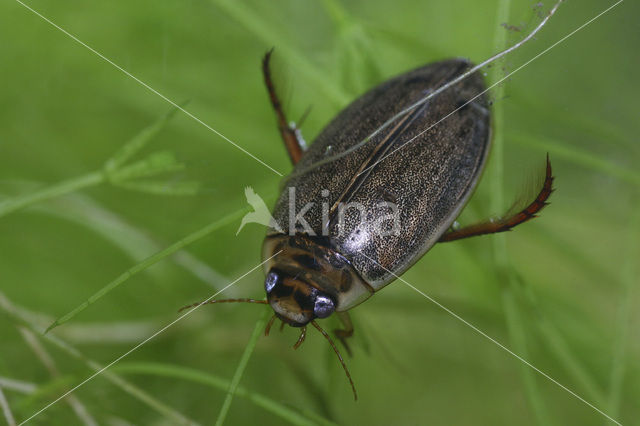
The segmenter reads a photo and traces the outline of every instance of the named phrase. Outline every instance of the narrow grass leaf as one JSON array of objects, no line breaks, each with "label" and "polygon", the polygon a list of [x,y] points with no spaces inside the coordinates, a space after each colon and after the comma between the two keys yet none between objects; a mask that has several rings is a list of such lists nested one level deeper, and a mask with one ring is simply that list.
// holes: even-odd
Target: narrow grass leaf
[{"label": "narrow grass leaf", "polygon": [[35,391],[37,387],[36,384],[32,383],[5,377],[0,377],[0,387],[13,391],[25,394],[29,394]]},{"label": "narrow grass leaf", "polygon": [[[525,325],[525,321],[522,317],[522,313],[514,294],[510,287],[503,290],[503,305],[509,333],[509,339],[513,346],[514,351],[526,359],[530,359],[527,347],[527,341],[526,336],[528,332]],[[519,364],[518,367],[521,371],[521,375],[524,385],[526,394],[535,416],[538,424],[548,426],[555,424],[550,417],[543,398],[537,383],[534,371],[524,364]]]},{"label": "narrow grass leaf", "polygon": [[539,304],[531,286],[523,277],[516,275],[515,279],[519,284],[525,299],[536,314],[529,317],[529,322],[536,326],[540,335],[547,347],[560,363],[573,380],[578,383],[591,400],[599,406],[604,406],[604,395],[602,390],[595,380],[583,365],[579,358],[575,356],[564,338],[555,326],[545,315]]},{"label": "narrow grass leaf", "polygon": [[[200,370],[169,364],[145,362],[132,362],[128,363],[121,363],[113,367],[115,372],[127,374],[127,373],[142,374],[180,379],[206,385],[222,391],[227,391],[230,386],[230,381]],[[235,391],[235,394],[250,401],[256,405],[292,424],[297,425],[313,425],[318,424],[333,425],[333,423],[325,419],[316,417],[312,419],[285,405],[262,394],[250,391],[245,388],[238,386]]]},{"label": "narrow grass leaf", "polygon": [[28,206],[45,200],[61,196],[78,190],[84,188],[97,185],[105,181],[105,175],[100,172],[93,172],[85,175],[67,180],[42,189],[9,199],[0,202],[0,217]]},{"label": "narrow grass leaf", "polygon": [[222,426],[225,420],[241,379],[251,356],[259,338],[261,336],[266,325],[267,319],[272,313],[268,310],[266,308],[262,316],[257,322],[253,332],[245,349],[227,390],[227,394],[215,424],[217,426]]},{"label": "narrow grass leaf", "polygon": [[580,385],[589,399],[599,406],[605,406],[605,399],[602,389],[584,367],[582,363],[572,352],[566,341],[558,331],[554,325],[545,318],[539,318],[536,322],[540,333],[546,342],[548,347],[574,381]]},{"label": "narrow grass leaf", "polygon": [[[52,378],[57,378],[62,376],[56,362],[43,345],[35,334],[29,329],[25,327],[18,327],[23,338],[34,354],[49,373]],[[64,400],[74,412],[82,424],[88,426],[97,426],[97,422],[86,407],[75,394],[69,394]],[[66,392],[70,389],[66,387],[62,392]]]},{"label": "narrow grass leaf", "polygon": [[[110,173],[117,169],[147,145],[163,128],[166,124],[175,114],[178,110],[178,108],[172,108],[171,110],[155,122],[141,131],[121,147],[104,165],[105,170]],[[186,105],[186,102],[182,104]]]},{"label": "narrow grass leaf", "polygon": [[0,291],[0,310],[8,316],[15,322],[26,327],[33,332],[55,346],[63,352],[87,365],[94,372],[101,371],[100,377],[110,382],[118,388],[142,402],[175,424],[190,425],[196,425],[198,424],[187,417],[119,376],[111,371],[105,370],[103,365],[89,358],[73,346],[55,336],[48,334],[44,334],[42,328],[36,324],[32,322],[30,318],[23,314],[27,309],[16,306]]},{"label": "narrow grass leaf", "polygon": [[15,426],[16,424],[15,419],[13,416],[11,409],[7,400],[1,387],[0,388],[0,407],[2,410],[6,421],[8,425],[9,426]]},{"label": "narrow grass leaf", "polygon": [[90,297],[84,302],[68,313],[64,315],[55,321],[46,329],[45,333],[71,319],[101,298],[135,275],[139,273],[188,245],[229,224],[235,221],[249,210],[246,206],[245,208],[232,213],[198,230],[158,252],[148,257],[144,260],[130,268]]},{"label": "narrow grass leaf", "polygon": [[[145,230],[130,224],[118,214],[106,208],[86,195],[76,193],[68,195],[63,202],[57,202],[35,207],[35,211],[62,219],[88,228],[104,239],[110,242],[135,262],[145,258],[149,252],[159,251],[163,245],[159,243],[157,239],[151,238]],[[229,280],[202,261],[184,250],[177,253],[170,259],[176,264],[194,276],[218,290],[222,288]],[[159,278],[164,277],[169,270],[169,266],[159,264],[147,272]],[[234,296],[235,289],[231,287],[224,292],[230,297]],[[17,185],[17,187],[38,187],[35,183]],[[0,194],[1,199],[4,194]]]},{"label": "narrow grass leaf", "polygon": [[634,310],[633,305],[636,300],[637,286],[640,280],[640,270],[637,260],[640,256],[640,203],[636,202],[633,216],[630,225],[628,248],[626,252],[626,258],[622,266],[621,275],[622,288],[618,310],[618,315],[609,382],[608,406],[612,416],[616,416],[620,414],[623,392],[623,387],[627,365],[627,359],[629,348],[629,339],[632,335],[631,331]]},{"label": "narrow grass leaf", "polygon": [[550,152],[553,157],[561,158],[566,161],[583,167],[588,170],[597,171],[631,184],[640,187],[640,173],[631,169],[616,164],[605,158],[597,156],[581,149],[579,147],[560,142],[524,134],[515,133],[509,135],[509,139],[514,143],[543,152]]},{"label": "narrow grass leaf", "polygon": [[41,201],[57,197],[88,187],[97,185],[104,182],[108,176],[112,179],[128,179],[141,176],[148,176],[160,173],[182,169],[184,166],[178,164],[172,154],[166,152],[152,156],[123,170],[117,170],[120,166],[146,145],[163,127],[168,120],[178,111],[174,108],[159,120],[142,131],[127,143],[112,157],[106,162],[104,168],[105,172],[97,171],[61,182],[45,188],[0,202],[0,217]]},{"label": "narrow grass leaf", "polygon": [[[498,278],[505,283],[502,302],[505,313],[505,320],[510,333],[510,340],[517,352],[526,358],[526,354],[527,340],[526,334],[520,320],[521,314],[519,306],[512,300],[511,295],[515,289],[515,283],[508,257],[506,238],[504,234],[493,235],[493,256]],[[503,102],[493,104],[493,140],[490,182],[492,188],[490,201],[491,211],[501,211],[504,207],[504,115]],[[536,418],[541,425],[551,421],[536,383],[535,379],[528,368],[519,368],[529,404]],[[505,49],[507,45],[507,29],[501,25],[509,20],[511,5],[511,0],[499,0],[494,23],[495,30],[493,48],[496,53]],[[499,81],[502,77],[502,67],[493,66],[490,72],[490,84]],[[494,97],[501,100],[504,96],[504,84],[500,84],[494,88]]]},{"label": "narrow grass leaf", "polygon": [[341,71],[341,86],[354,93],[362,93],[376,83],[380,82],[382,78],[375,60],[378,56],[373,47],[372,41],[368,34],[365,26],[355,17],[348,12],[338,0],[323,0],[322,4],[338,29],[338,35],[339,39],[336,45],[336,68]]},{"label": "narrow grass leaf", "polygon": [[63,393],[78,380],[74,375],[65,375],[49,379],[48,381],[38,385],[36,389],[26,397],[20,400],[15,406],[15,411],[22,416],[34,411],[40,404]]},{"label": "narrow grass leaf", "polygon": [[172,152],[168,151],[162,151],[151,154],[144,159],[118,169],[109,174],[109,179],[115,183],[128,180],[145,177],[149,177],[164,173],[179,171],[185,168],[184,164],[179,163]]},{"label": "narrow grass leaf", "polygon": [[120,188],[156,195],[185,196],[198,195],[201,186],[199,182],[195,181],[164,182],[158,181],[135,181],[133,182],[121,182],[117,184]]},{"label": "narrow grass leaf", "polygon": [[542,99],[532,95],[530,92],[514,87],[512,91],[513,96],[522,107],[549,124],[550,128],[559,127],[570,129],[576,129],[589,135],[594,140],[600,140],[609,144],[614,144],[632,150],[636,153],[640,153],[640,146],[634,138],[630,138],[626,129],[600,115],[591,114],[587,115],[576,110],[567,108],[561,100],[559,103],[551,102],[546,98]]},{"label": "narrow grass leaf", "polygon": [[213,0],[214,5],[215,4],[240,23],[249,31],[256,34],[257,38],[265,42],[271,46],[277,46],[277,52],[287,58],[291,64],[296,70],[296,72],[304,76],[327,97],[331,99],[337,106],[344,106],[354,97],[328,79],[325,72],[316,64],[312,63],[302,55],[290,44],[289,39],[282,36],[267,22],[241,2],[234,0]]}]

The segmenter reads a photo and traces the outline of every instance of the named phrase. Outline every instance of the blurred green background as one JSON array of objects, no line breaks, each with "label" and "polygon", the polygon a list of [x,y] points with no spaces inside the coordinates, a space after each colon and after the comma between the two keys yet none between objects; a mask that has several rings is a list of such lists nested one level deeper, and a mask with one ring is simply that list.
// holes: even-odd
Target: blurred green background
[{"label": "blurred green background", "polygon": [[[183,113],[177,112],[127,164],[153,157],[128,171],[166,171],[156,175],[98,183],[103,164],[133,137],[172,110],[170,105],[15,1],[5,0],[0,6],[0,200],[12,200],[62,182],[88,176],[90,186],[64,188],[45,201],[27,200],[25,207],[0,218],[0,394],[19,423],[178,317],[179,306],[206,298],[258,264],[264,229],[251,224],[234,236],[246,204],[243,190],[247,185],[272,202],[278,191],[279,177]],[[640,236],[638,81],[639,5],[627,0],[521,70],[491,92],[496,116],[494,149],[480,185],[460,220],[464,224],[503,212],[541,172],[545,153],[549,151],[556,177],[552,203],[539,218],[506,235],[479,238],[434,247],[404,278],[624,425],[640,424],[639,266]],[[319,334],[311,331],[302,348],[292,351],[298,331],[288,328],[258,341],[242,375],[236,370],[257,322],[267,309],[256,305],[221,305],[203,308],[174,325],[34,419],[30,424],[209,424],[226,412],[226,424],[531,424],[610,424],[605,417],[398,281],[352,311],[356,329],[353,358],[346,358],[361,398],[356,404],[336,358]],[[540,21],[533,1],[430,1],[328,0],[312,2],[259,0],[63,2],[37,0],[27,4],[175,102],[191,101],[185,109],[282,173],[291,170],[262,82],[260,59],[269,47],[276,47],[275,75],[292,120],[313,108],[302,129],[309,142],[342,107],[372,85],[408,69],[446,57],[461,56],[479,62],[522,37]],[[601,0],[573,0],[564,3],[536,39],[486,71],[491,82],[501,78],[614,3]],[[142,260],[199,229],[224,218],[207,236],[135,275],[43,338],[42,330]],[[253,271],[222,295],[263,298],[262,270]],[[228,410],[222,409],[228,384],[235,374],[241,386]],[[509,32],[501,23],[522,27]]]}]

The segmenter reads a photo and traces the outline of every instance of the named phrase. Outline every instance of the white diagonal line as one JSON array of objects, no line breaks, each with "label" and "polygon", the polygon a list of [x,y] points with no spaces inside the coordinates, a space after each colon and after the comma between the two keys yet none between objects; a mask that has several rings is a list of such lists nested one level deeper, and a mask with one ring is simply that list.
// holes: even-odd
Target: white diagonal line
[{"label": "white diagonal line", "polygon": [[412,289],[461,322],[511,355],[564,390],[611,421],[621,426],[621,423],[611,417],[594,405],[541,370],[508,348],[498,341],[487,334],[477,327],[434,299],[411,284],[366,255],[361,252],[359,254],[378,265],[394,277],[399,280]]},{"label": "white diagonal line", "polygon": [[494,87],[507,79],[558,45],[599,18],[624,1],[622,0],[618,0],[617,2],[600,13],[554,43],[514,70],[487,88],[483,91],[436,122],[391,152],[387,154],[370,166],[361,171],[359,175],[365,172],[399,150],[403,148],[428,131],[487,92]]},{"label": "white diagonal line", "polygon": [[18,3],[81,45],[135,81],[173,106],[185,114],[241,151],[272,171],[276,174],[282,177],[284,175],[278,171],[215,129],[185,109],[181,106],[153,88],[93,48],[82,41],[35,10],[20,0],[14,0]]},{"label": "white diagonal line", "polygon": [[20,423],[19,426],[23,425],[62,399],[100,374],[130,354],[155,337],[197,309],[203,304],[209,301],[239,281],[243,278],[269,261],[279,254],[283,251],[281,250],[251,269],[247,272],[196,306],[189,310],[167,325],[114,360],[59,397]]}]

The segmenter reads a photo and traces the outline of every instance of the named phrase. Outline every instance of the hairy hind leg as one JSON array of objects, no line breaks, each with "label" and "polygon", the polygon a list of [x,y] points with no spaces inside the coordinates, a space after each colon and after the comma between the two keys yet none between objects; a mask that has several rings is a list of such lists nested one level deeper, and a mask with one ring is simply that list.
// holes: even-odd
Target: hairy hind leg
[{"label": "hairy hind leg", "polygon": [[537,213],[549,204],[547,201],[553,191],[552,185],[554,178],[552,174],[552,170],[548,155],[547,154],[545,180],[542,187],[537,196],[527,207],[515,214],[506,217],[502,217],[496,220],[478,223],[456,230],[449,231],[442,235],[438,242],[445,242],[457,240],[475,236],[503,232],[511,230],[516,226],[537,217]]}]

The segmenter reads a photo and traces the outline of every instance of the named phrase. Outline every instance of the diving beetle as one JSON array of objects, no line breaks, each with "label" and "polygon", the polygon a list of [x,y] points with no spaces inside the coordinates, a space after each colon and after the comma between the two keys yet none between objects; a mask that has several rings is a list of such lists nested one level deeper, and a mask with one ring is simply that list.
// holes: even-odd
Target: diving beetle
[{"label": "diving beetle", "polygon": [[[294,124],[287,120],[270,74],[271,51],[265,55],[262,65],[264,78],[281,136],[295,169],[286,179],[272,214],[279,227],[268,232],[263,245],[266,300],[242,299],[211,300],[203,303],[238,302],[269,304],[275,313],[266,327],[266,335],[276,318],[291,326],[302,328],[295,349],[304,341],[308,323],[320,331],[335,351],[347,375],[357,400],[355,387],[342,357],[333,341],[315,320],[337,313],[345,328],[334,331],[349,352],[345,339],[354,334],[348,311],[376,293],[409,268],[436,243],[507,231],[531,219],[545,206],[552,191],[552,169],[547,155],[544,183],[534,200],[515,214],[460,228],[452,226],[474,190],[488,155],[491,137],[490,111],[482,75],[477,71],[433,97],[428,95],[468,71],[473,64],[463,59],[452,59],[430,64],[397,76],[368,91],[349,105],[326,126],[308,149]],[[389,206],[396,206],[391,215]]]}]

